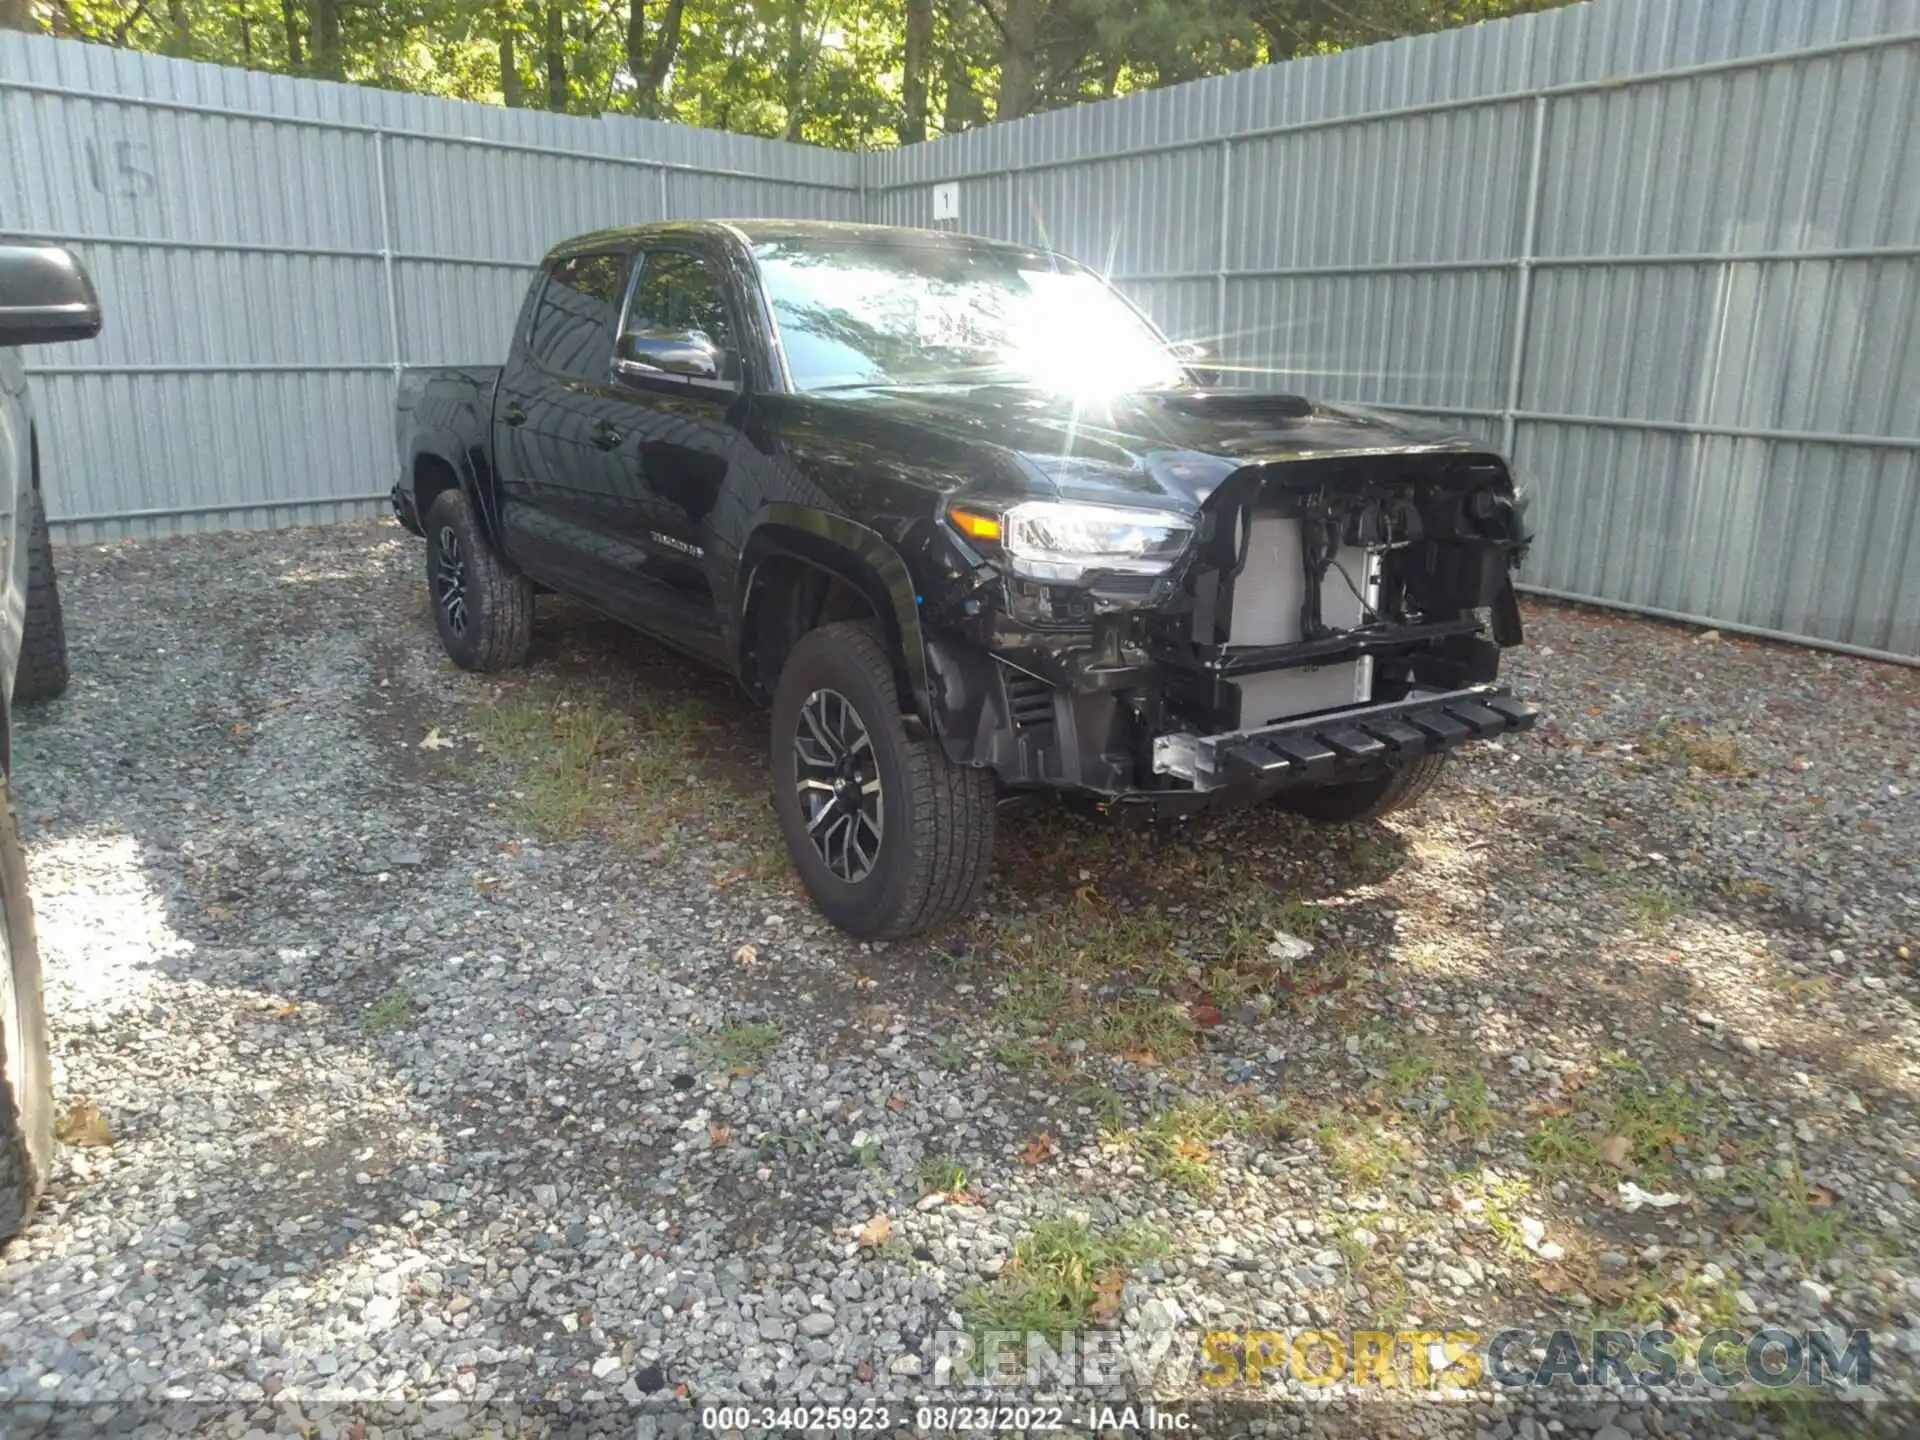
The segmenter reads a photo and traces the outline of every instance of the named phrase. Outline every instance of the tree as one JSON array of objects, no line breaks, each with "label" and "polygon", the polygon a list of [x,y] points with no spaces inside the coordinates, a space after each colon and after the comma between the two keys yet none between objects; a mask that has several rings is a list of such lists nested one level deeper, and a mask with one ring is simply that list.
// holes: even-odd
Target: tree
[{"label": "tree", "polygon": [[810,64],[806,26],[807,15],[804,0],[782,0],[786,29],[786,53],[783,68],[784,96],[786,115],[784,138],[793,142],[801,139],[806,106],[806,86]]},{"label": "tree", "polygon": [[561,0],[547,0],[544,16],[544,54],[546,99],[545,109],[564,113],[569,107],[570,94],[567,69],[565,15]]},{"label": "tree", "polygon": [[933,41],[934,17],[933,0],[905,0],[902,70],[902,114],[899,135],[901,144],[924,142],[927,137],[928,103],[929,97],[928,74],[929,54]]},{"label": "tree", "polygon": [[1558,4],[1563,0],[280,0],[276,19],[264,0],[0,0],[0,27],[51,31],[99,43],[458,98],[581,113],[609,110],[839,147],[912,142],[1071,104]]},{"label": "tree", "polygon": [[170,32],[165,47],[168,53],[182,57],[191,57],[194,51],[192,22],[188,7],[187,0],[168,0],[168,11]]},{"label": "tree", "polygon": [[303,67],[303,60],[299,17],[293,0],[281,0],[282,12],[289,70],[298,73]]},{"label": "tree", "polygon": [[626,64],[633,91],[633,108],[636,114],[652,117],[660,114],[662,87],[672,68],[679,45],[686,0],[666,0],[664,12],[654,38],[649,42],[646,35],[645,0],[630,0],[626,33]]},{"label": "tree", "polygon": [[[1040,0],[1004,0],[1004,14],[993,16],[1001,32],[1000,71],[995,118],[1002,121],[1021,118],[1032,111],[1035,95]],[[981,0],[992,15],[989,0]]]},{"label": "tree", "polygon": [[312,43],[313,69],[319,76],[336,80],[345,78],[340,21],[339,0],[309,0],[309,32]]}]

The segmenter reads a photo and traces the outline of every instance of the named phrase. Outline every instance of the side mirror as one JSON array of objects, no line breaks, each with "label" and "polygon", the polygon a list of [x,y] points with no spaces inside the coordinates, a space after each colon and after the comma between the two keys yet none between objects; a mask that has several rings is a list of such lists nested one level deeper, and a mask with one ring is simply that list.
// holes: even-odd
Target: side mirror
[{"label": "side mirror", "polygon": [[0,245],[0,346],[23,346],[92,338],[99,333],[102,323],[101,307],[88,274],[72,254],[59,246]]},{"label": "side mirror", "polygon": [[638,379],[666,377],[714,381],[722,379],[726,356],[703,330],[649,330],[629,332],[620,337],[615,349],[614,370],[619,376]]}]

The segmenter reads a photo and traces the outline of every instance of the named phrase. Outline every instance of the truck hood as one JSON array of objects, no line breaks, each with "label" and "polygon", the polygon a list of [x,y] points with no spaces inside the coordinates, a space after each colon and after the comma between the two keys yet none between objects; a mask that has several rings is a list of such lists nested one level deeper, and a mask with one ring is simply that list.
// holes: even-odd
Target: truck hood
[{"label": "truck hood", "polygon": [[1473,438],[1374,409],[1311,402],[1296,396],[1196,390],[1138,393],[1092,402],[1072,401],[1039,390],[1005,386],[972,387],[877,390],[834,400],[858,409],[878,428],[923,436],[931,431],[962,447],[993,452],[1001,463],[983,468],[979,479],[998,490],[1016,473],[1030,494],[1096,502],[1187,509],[1198,508],[1231,474],[1250,465],[1372,454],[1485,453]]}]

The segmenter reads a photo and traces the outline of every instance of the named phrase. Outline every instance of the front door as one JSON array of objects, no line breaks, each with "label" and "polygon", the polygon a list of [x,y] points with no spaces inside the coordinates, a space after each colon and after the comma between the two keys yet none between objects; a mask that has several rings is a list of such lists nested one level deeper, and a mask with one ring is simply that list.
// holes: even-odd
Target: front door
[{"label": "front door", "polygon": [[609,383],[616,320],[626,287],[628,256],[620,250],[569,256],[553,266],[502,375],[495,416],[495,453],[501,468],[505,500],[502,517],[509,554],[535,577],[608,605],[620,605],[628,568],[610,547],[597,513],[612,481],[612,450],[626,397]]},{"label": "front door", "polygon": [[[735,420],[742,396],[735,380],[705,381],[625,363],[616,366],[615,382],[624,392],[619,444],[612,450],[614,503],[604,517],[610,532],[619,537],[622,559],[635,567],[629,587],[652,612],[635,617],[645,626],[684,648],[717,657],[722,646],[718,604],[712,581],[713,516],[734,465],[742,463],[744,440]],[[737,375],[737,328],[719,267],[708,257],[683,248],[644,249],[637,257],[621,333],[701,332],[729,359]]]}]

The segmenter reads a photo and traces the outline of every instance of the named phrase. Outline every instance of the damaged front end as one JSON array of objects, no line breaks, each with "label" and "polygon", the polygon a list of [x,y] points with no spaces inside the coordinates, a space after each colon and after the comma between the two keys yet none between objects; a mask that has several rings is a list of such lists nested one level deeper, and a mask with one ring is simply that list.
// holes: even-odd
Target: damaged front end
[{"label": "damaged front end", "polygon": [[1417,756],[1533,724],[1534,710],[1497,685],[1501,650],[1522,640],[1512,574],[1527,550],[1524,505],[1499,457],[1462,448],[1326,455],[1239,466],[1206,493],[1197,512],[1176,528],[1162,511],[1139,523],[1167,532],[1138,534],[1124,563],[1087,566],[1035,564],[1018,516],[960,509],[947,516],[954,582],[924,613],[941,737],[955,759],[990,766],[1009,787],[1082,791],[1109,805],[1174,814],[1296,787],[1363,779]]}]

